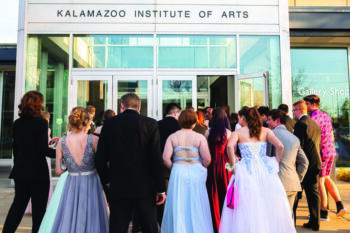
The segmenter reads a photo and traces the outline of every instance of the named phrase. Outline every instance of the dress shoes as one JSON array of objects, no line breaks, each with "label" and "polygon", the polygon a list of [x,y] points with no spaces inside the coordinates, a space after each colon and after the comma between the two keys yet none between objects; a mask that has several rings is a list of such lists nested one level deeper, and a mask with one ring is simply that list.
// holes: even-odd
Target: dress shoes
[{"label": "dress shoes", "polygon": [[308,222],[309,223],[304,223],[303,226],[304,228],[311,229],[314,231],[319,231],[319,226],[314,226]]}]

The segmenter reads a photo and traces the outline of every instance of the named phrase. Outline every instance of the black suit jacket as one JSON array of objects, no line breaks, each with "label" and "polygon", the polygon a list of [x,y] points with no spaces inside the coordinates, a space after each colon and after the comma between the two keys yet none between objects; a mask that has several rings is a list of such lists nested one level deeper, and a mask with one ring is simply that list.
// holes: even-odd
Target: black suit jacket
[{"label": "black suit jacket", "polygon": [[[159,193],[165,192],[165,183],[162,157],[160,152],[159,135],[157,123],[155,120],[141,115],[134,110],[128,109],[122,113],[105,121],[99,139],[95,161],[96,168],[100,176],[102,184],[110,183],[109,199],[140,198],[144,198],[155,197],[157,191]],[[107,164],[109,161],[109,169]]]},{"label": "black suit jacket", "polygon": [[162,151],[163,153],[167,138],[172,134],[181,129],[179,124],[177,120],[173,117],[165,117],[165,118],[159,121],[158,120],[158,125],[160,137],[160,141],[161,153]]},{"label": "black suit jacket", "polygon": [[14,165],[10,174],[9,178],[13,179],[33,181],[36,180],[49,180],[49,171],[46,159],[46,155],[48,157],[55,158],[55,150],[48,147],[48,121],[40,117],[35,118],[21,117],[13,122],[13,147]]},{"label": "black suit jacket", "polygon": [[294,135],[299,138],[301,147],[305,153],[309,161],[309,165],[303,183],[305,183],[316,178],[319,173],[321,169],[320,147],[321,137],[321,131],[319,125],[313,120],[309,116],[305,115],[301,119],[297,121],[294,127]]}]

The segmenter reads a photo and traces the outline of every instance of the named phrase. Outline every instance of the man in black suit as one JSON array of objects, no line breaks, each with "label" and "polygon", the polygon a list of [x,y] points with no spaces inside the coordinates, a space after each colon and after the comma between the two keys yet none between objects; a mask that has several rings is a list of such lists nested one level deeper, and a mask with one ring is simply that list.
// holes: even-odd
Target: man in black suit
[{"label": "man in black suit", "polygon": [[[179,104],[175,103],[169,103],[166,107],[164,119],[158,121],[158,125],[160,137],[160,141],[161,153],[163,153],[165,144],[168,137],[172,134],[179,130],[180,130],[180,126],[178,122],[178,118],[181,112],[181,108]],[[157,217],[159,225],[161,226],[163,216],[164,208],[164,204],[157,206]],[[164,166],[165,176],[166,180],[169,180],[170,174],[170,170],[168,169]]]},{"label": "man in black suit", "polygon": [[106,120],[99,139],[95,161],[96,168],[100,176],[101,184],[110,184],[109,198],[110,210],[110,233],[125,233],[128,231],[132,210],[135,209],[138,213],[141,221],[142,231],[148,233],[158,233],[156,213],[156,204],[162,204],[165,200],[165,184],[163,162],[160,150],[159,135],[157,123],[154,119],[140,115],[141,100],[138,96],[132,93],[128,93],[121,97],[121,114]]},{"label": "man in black suit", "polygon": [[[320,197],[318,187],[319,177],[319,173],[321,169],[320,145],[321,135],[320,126],[319,128],[318,124],[307,115],[307,107],[305,101],[301,100],[293,103],[293,110],[295,118],[298,119],[294,127],[294,134],[299,138],[301,147],[305,153],[309,161],[309,166],[303,181],[302,182],[302,186],[305,191],[306,196],[309,210],[310,214],[310,218],[308,223],[304,223],[303,227],[310,228],[315,231],[319,231],[320,221]],[[294,214],[296,213],[296,209],[298,204],[298,199],[297,197],[294,207]]]}]

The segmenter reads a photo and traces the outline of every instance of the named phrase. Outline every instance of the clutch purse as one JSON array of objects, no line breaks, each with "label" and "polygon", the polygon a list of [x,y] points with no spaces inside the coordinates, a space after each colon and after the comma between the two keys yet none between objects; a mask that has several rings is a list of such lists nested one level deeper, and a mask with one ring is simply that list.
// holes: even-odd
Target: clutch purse
[{"label": "clutch purse", "polygon": [[229,187],[227,191],[227,207],[231,209],[234,209],[235,196],[234,195],[234,179],[232,183]]},{"label": "clutch purse", "polygon": [[67,167],[63,159],[63,156],[60,161],[60,166],[61,170],[65,171],[66,169],[67,171]]}]

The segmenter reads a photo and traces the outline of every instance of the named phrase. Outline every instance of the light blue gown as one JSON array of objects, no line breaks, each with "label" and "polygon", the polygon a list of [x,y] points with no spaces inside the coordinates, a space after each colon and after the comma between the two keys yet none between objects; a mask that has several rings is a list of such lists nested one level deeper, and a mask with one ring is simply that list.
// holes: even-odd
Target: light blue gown
[{"label": "light blue gown", "polygon": [[[206,187],[207,169],[201,163],[183,164],[175,163],[177,161],[193,161],[200,160],[200,158],[184,159],[180,157],[174,156],[174,162],[171,172],[167,193],[167,197],[161,230],[162,233],[212,233],[213,231],[211,215],[208,195]],[[198,153],[198,148],[192,147],[174,147],[174,153],[180,150],[192,150]]]},{"label": "light blue gown", "polygon": [[67,146],[65,136],[62,141],[63,158],[68,171],[62,174],[57,185],[50,203],[40,227],[39,233],[107,233],[109,228],[108,223],[108,215],[106,207],[107,205],[103,193],[102,185],[96,172],[94,163],[93,140],[92,135],[88,135],[88,139],[81,165],[76,164]]}]

